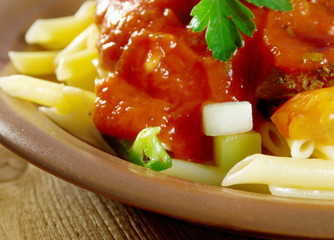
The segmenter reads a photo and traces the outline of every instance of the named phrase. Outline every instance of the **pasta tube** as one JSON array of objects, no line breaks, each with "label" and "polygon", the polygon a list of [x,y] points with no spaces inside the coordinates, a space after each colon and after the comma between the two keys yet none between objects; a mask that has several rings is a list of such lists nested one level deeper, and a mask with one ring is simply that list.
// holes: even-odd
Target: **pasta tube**
[{"label": "pasta tube", "polygon": [[260,131],[260,133],[262,137],[262,143],[265,148],[271,153],[278,156],[290,156],[290,150],[285,138],[280,134],[275,125],[271,122],[266,122],[261,126]]},{"label": "pasta tube", "polygon": [[102,143],[102,138],[100,135],[93,122],[92,116],[93,106],[95,98],[94,94],[81,89],[67,86],[64,86],[59,94],[60,100],[56,101],[60,103],[53,107],[40,107],[40,110],[44,113],[57,124],[69,132],[83,140],[96,146],[96,142]]},{"label": "pasta tube", "polygon": [[275,186],[269,186],[269,189],[272,195],[283,197],[305,198],[314,199],[320,199],[333,200],[334,198],[334,191],[332,190],[320,190],[306,189],[290,188]]},{"label": "pasta tube", "polygon": [[12,96],[16,97],[42,105],[50,107],[56,107],[62,104],[62,90],[65,86],[63,84],[55,83],[48,81],[43,81],[39,79],[24,75],[10,75],[12,76],[0,77],[0,87],[8,94]]},{"label": "pasta tube", "polygon": [[288,187],[312,189],[323,189],[334,190],[334,161],[331,161],[319,159],[296,159],[285,157],[277,157],[260,154],[255,154],[246,158],[233,167],[227,174],[222,183],[223,186],[229,186],[237,184],[264,184],[284,187]]},{"label": "pasta tube", "polygon": [[96,98],[95,94],[92,92],[69,86],[65,86],[64,84],[55,83],[23,75],[11,75],[13,76],[1,77],[0,80],[0,87],[8,94],[43,106],[38,108],[47,115],[52,120],[61,127],[77,137],[97,147],[105,150],[113,154],[114,152],[105,142],[93,123],[92,114],[94,102]]},{"label": "pasta tube", "polygon": [[44,51],[24,52],[10,51],[8,55],[9,55],[10,60],[16,70],[21,74],[32,75],[36,76],[49,75],[54,74],[55,67],[53,63],[55,58],[60,53],[57,51]]},{"label": "pasta tube", "polygon": [[59,53],[56,57],[54,61],[54,65],[58,65],[61,58],[69,54],[81,51],[87,49],[96,49],[96,44],[98,37],[99,31],[96,25],[92,24],[75,38],[72,42],[61,51]]},{"label": "pasta tube", "polygon": [[287,139],[288,144],[291,150],[291,156],[294,158],[298,158],[302,159],[309,158],[313,153],[315,148],[315,144],[314,141],[310,140],[295,140]]},{"label": "pasta tube", "polygon": [[213,166],[205,165],[186,161],[182,160],[174,159],[172,161],[172,167],[166,170],[162,171],[162,173],[164,173],[168,175],[192,181],[207,184],[220,186],[222,180],[226,173],[217,167]]},{"label": "pasta tube", "polygon": [[36,20],[28,30],[25,36],[25,39],[28,44],[38,44],[48,49],[60,49],[64,48],[78,35],[85,29],[94,22],[94,16],[96,5],[95,1],[87,1],[80,8],[75,15],[71,16],[48,19],[40,19]]},{"label": "pasta tube", "polygon": [[77,109],[81,106],[85,109],[89,109],[89,111],[92,111],[94,103],[96,97],[93,92],[85,91],[81,89],[63,85],[64,84],[55,83],[23,75],[11,75],[13,76],[1,77],[0,80],[0,86],[4,91],[10,95],[32,102],[36,103],[40,105],[57,108],[60,112],[71,112]]},{"label": "pasta tube", "polygon": [[62,56],[60,59],[59,64],[56,69],[56,75],[58,80],[66,82],[71,85],[83,88],[83,89],[92,90],[94,89],[94,81],[97,75],[97,70],[92,61],[97,58],[97,53],[96,49],[87,49]]},{"label": "pasta tube", "polygon": [[318,158],[322,158],[328,160],[334,160],[334,146],[332,145],[328,145],[316,144],[315,147],[315,151],[314,149],[313,155]]}]

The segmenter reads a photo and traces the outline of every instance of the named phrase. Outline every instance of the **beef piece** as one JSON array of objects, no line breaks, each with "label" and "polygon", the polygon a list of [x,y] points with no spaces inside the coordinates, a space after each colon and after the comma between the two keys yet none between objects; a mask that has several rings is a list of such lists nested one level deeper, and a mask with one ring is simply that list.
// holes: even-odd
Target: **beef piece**
[{"label": "beef piece", "polygon": [[266,78],[258,87],[256,93],[257,97],[261,99],[288,99],[296,94],[304,91],[334,86],[334,65],[325,65],[319,69],[313,70],[303,73],[297,73],[285,74],[281,69],[274,68],[270,71]]},{"label": "beef piece", "polygon": [[262,37],[262,43],[259,48],[259,52],[261,56],[262,62],[258,69],[259,74],[257,78],[258,82],[258,87],[256,93],[257,97],[268,100],[285,99],[303,91],[333,86],[334,72],[334,12],[331,10],[334,5],[334,0],[308,1],[310,0],[292,0],[293,8],[293,12],[271,11],[269,12],[265,21]]}]

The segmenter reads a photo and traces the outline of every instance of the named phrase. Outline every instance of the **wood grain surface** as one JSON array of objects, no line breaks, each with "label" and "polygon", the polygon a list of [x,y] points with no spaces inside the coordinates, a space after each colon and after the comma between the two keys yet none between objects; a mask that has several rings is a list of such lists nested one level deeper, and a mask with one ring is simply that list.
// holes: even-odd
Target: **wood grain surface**
[{"label": "wood grain surface", "polygon": [[55,177],[41,170],[26,162],[4,148],[0,146],[0,239],[8,240],[35,239],[139,239],[250,239],[243,236],[211,229],[146,211],[131,207],[80,188]]}]

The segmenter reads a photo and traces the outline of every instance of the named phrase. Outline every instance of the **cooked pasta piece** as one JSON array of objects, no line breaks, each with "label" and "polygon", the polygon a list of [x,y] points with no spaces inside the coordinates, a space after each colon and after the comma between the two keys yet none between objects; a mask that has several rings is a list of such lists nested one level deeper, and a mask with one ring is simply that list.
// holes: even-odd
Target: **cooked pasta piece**
[{"label": "cooked pasta piece", "polygon": [[333,200],[334,198],[334,191],[332,190],[320,190],[306,189],[290,188],[274,186],[269,186],[269,189],[272,195],[283,197],[305,198],[312,199],[320,199]]},{"label": "cooked pasta piece", "polygon": [[84,89],[93,91],[94,87],[94,81],[97,75],[97,70],[92,61],[97,58],[97,49],[86,49],[80,51],[69,54],[64,55],[60,58],[59,63],[56,69],[56,75],[58,80],[66,82],[69,85],[79,87]]},{"label": "cooked pasta piece", "polygon": [[334,160],[334,146],[324,145],[320,144],[316,144],[315,147],[315,151],[314,149],[313,155],[318,158],[322,158],[328,160]]},{"label": "cooked pasta piece", "polygon": [[35,78],[23,75],[11,75],[13,76],[1,77],[0,80],[0,86],[7,94],[41,105],[40,110],[50,117],[55,122],[61,127],[81,139],[93,145],[112,153],[114,152],[110,149],[104,141],[100,133],[95,126],[92,119],[92,114],[94,102],[96,98],[95,93],[77,88]]},{"label": "cooked pasta piece", "polygon": [[291,156],[294,158],[299,158],[303,159],[308,158],[312,155],[314,151],[315,145],[314,141],[310,140],[295,140],[287,139],[288,144],[291,150]]},{"label": "cooked pasta piece", "polygon": [[219,186],[220,185],[222,180],[226,173],[217,167],[196,163],[185,161],[184,160],[172,159],[173,163],[172,167],[166,170],[162,171],[162,173],[176,177],[196,182]]},{"label": "cooked pasta piece", "polygon": [[334,190],[334,161],[318,159],[297,159],[285,157],[278,157],[260,154],[256,154],[246,158],[233,167],[227,174],[222,183],[223,186],[229,186],[237,184],[264,184],[284,187],[288,187],[312,189],[321,189]]},{"label": "cooked pasta piece", "polygon": [[12,96],[16,97],[39,104],[45,106],[56,107],[62,104],[61,99],[61,92],[64,87],[63,84],[54,83],[49,81],[43,81],[39,79],[24,75],[13,75],[0,78],[0,87],[8,94]]},{"label": "cooked pasta piece", "polygon": [[262,145],[271,153],[277,156],[290,156],[290,150],[288,145],[284,137],[280,134],[275,125],[271,122],[266,122],[261,126],[260,131],[260,133],[262,137]]},{"label": "cooked pasta piece", "polygon": [[[92,111],[94,103],[96,96],[94,92],[86,91],[81,89],[68,86],[61,84],[48,81],[23,75],[11,75],[13,76],[1,77],[0,80],[0,86],[7,94],[44,106],[57,108],[60,112],[65,113],[69,113],[78,109],[83,110],[87,112],[87,116],[91,116]],[[73,107],[77,104],[77,108]],[[76,120],[80,122],[80,118]]]},{"label": "cooked pasta piece", "polygon": [[25,36],[25,39],[28,44],[38,44],[48,49],[61,49],[65,47],[77,36],[86,28],[93,23],[96,6],[96,1],[87,1],[80,8],[75,15],[71,16],[48,19],[40,19],[36,20],[28,30]]},{"label": "cooked pasta piece", "polygon": [[55,69],[54,62],[55,57],[59,54],[59,51],[32,51],[26,52],[10,51],[8,55],[11,62],[18,73],[23,74],[37,76],[49,75],[54,74]]},{"label": "cooked pasta piece", "polygon": [[86,29],[82,32],[67,46],[62,50],[59,53],[56,57],[53,64],[58,65],[60,60],[63,56],[64,56],[87,49],[96,49],[96,42],[98,37],[99,31],[96,25],[92,24]]}]

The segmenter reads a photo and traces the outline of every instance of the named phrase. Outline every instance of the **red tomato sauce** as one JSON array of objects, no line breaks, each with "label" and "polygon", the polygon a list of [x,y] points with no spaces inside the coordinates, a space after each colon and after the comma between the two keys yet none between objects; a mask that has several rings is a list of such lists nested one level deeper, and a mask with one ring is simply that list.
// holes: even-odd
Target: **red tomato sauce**
[{"label": "red tomato sauce", "polygon": [[[261,53],[262,63],[258,68],[260,74],[258,78],[260,84],[267,82],[272,83],[264,91],[271,91],[270,87],[278,87],[276,93],[271,93],[270,97],[282,95],[282,98],[290,97],[297,93],[308,90],[324,87],[333,86],[334,82],[332,71],[334,60],[334,0],[293,0],[293,11],[282,12],[276,11],[268,11],[268,15],[265,21],[261,46]],[[276,74],[279,73],[276,79],[272,77]],[[280,85],[283,89],[278,89]]]},{"label": "red tomato sauce", "polygon": [[[302,64],[303,52],[310,52],[321,50],[325,59],[332,62],[333,55],[328,54],[333,40],[330,36],[327,24],[319,23],[329,15],[321,6],[325,5],[326,1],[318,1],[320,7],[309,12],[311,18],[319,20],[318,26],[311,19],[306,22],[302,13],[305,9],[299,9],[300,3],[312,4],[308,1],[295,1],[297,15],[272,11],[266,9],[252,8],[257,28],[252,38],[244,37],[244,47],[238,50],[228,64],[213,59],[212,54],[207,48],[204,32],[195,33],[189,28],[190,12],[198,0],[99,0],[96,14],[96,22],[102,31],[98,44],[101,67],[110,74],[96,82],[97,98],[94,115],[94,120],[98,129],[104,134],[119,138],[133,140],[142,129],[151,126],[160,126],[162,131],[159,138],[169,149],[173,157],[192,161],[201,162],[212,159],[212,139],[203,134],[202,125],[202,106],[209,102],[240,101],[251,101],[255,105],[258,100],[255,95],[257,86],[266,73],[274,67],[286,72],[301,71],[317,68],[323,63],[305,60]],[[310,27],[319,35],[315,37],[306,29]],[[295,36],[291,36],[291,27]],[[286,23],[289,27],[281,26]]]},{"label": "red tomato sauce", "polygon": [[[264,50],[273,53],[273,63],[276,67],[281,69],[288,73],[293,72],[301,72],[310,70],[321,67],[324,62],[330,63],[334,61],[333,49],[334,39],[334,26],[333,9],[328,8],[329,4],[333,7],[333,1],[294,1],[294,11],[280,12],[270,11],[266,23],[264,33]],[[313,59],[309,55],[313,53],[318,53],[323,56],[319,59]]]}]

